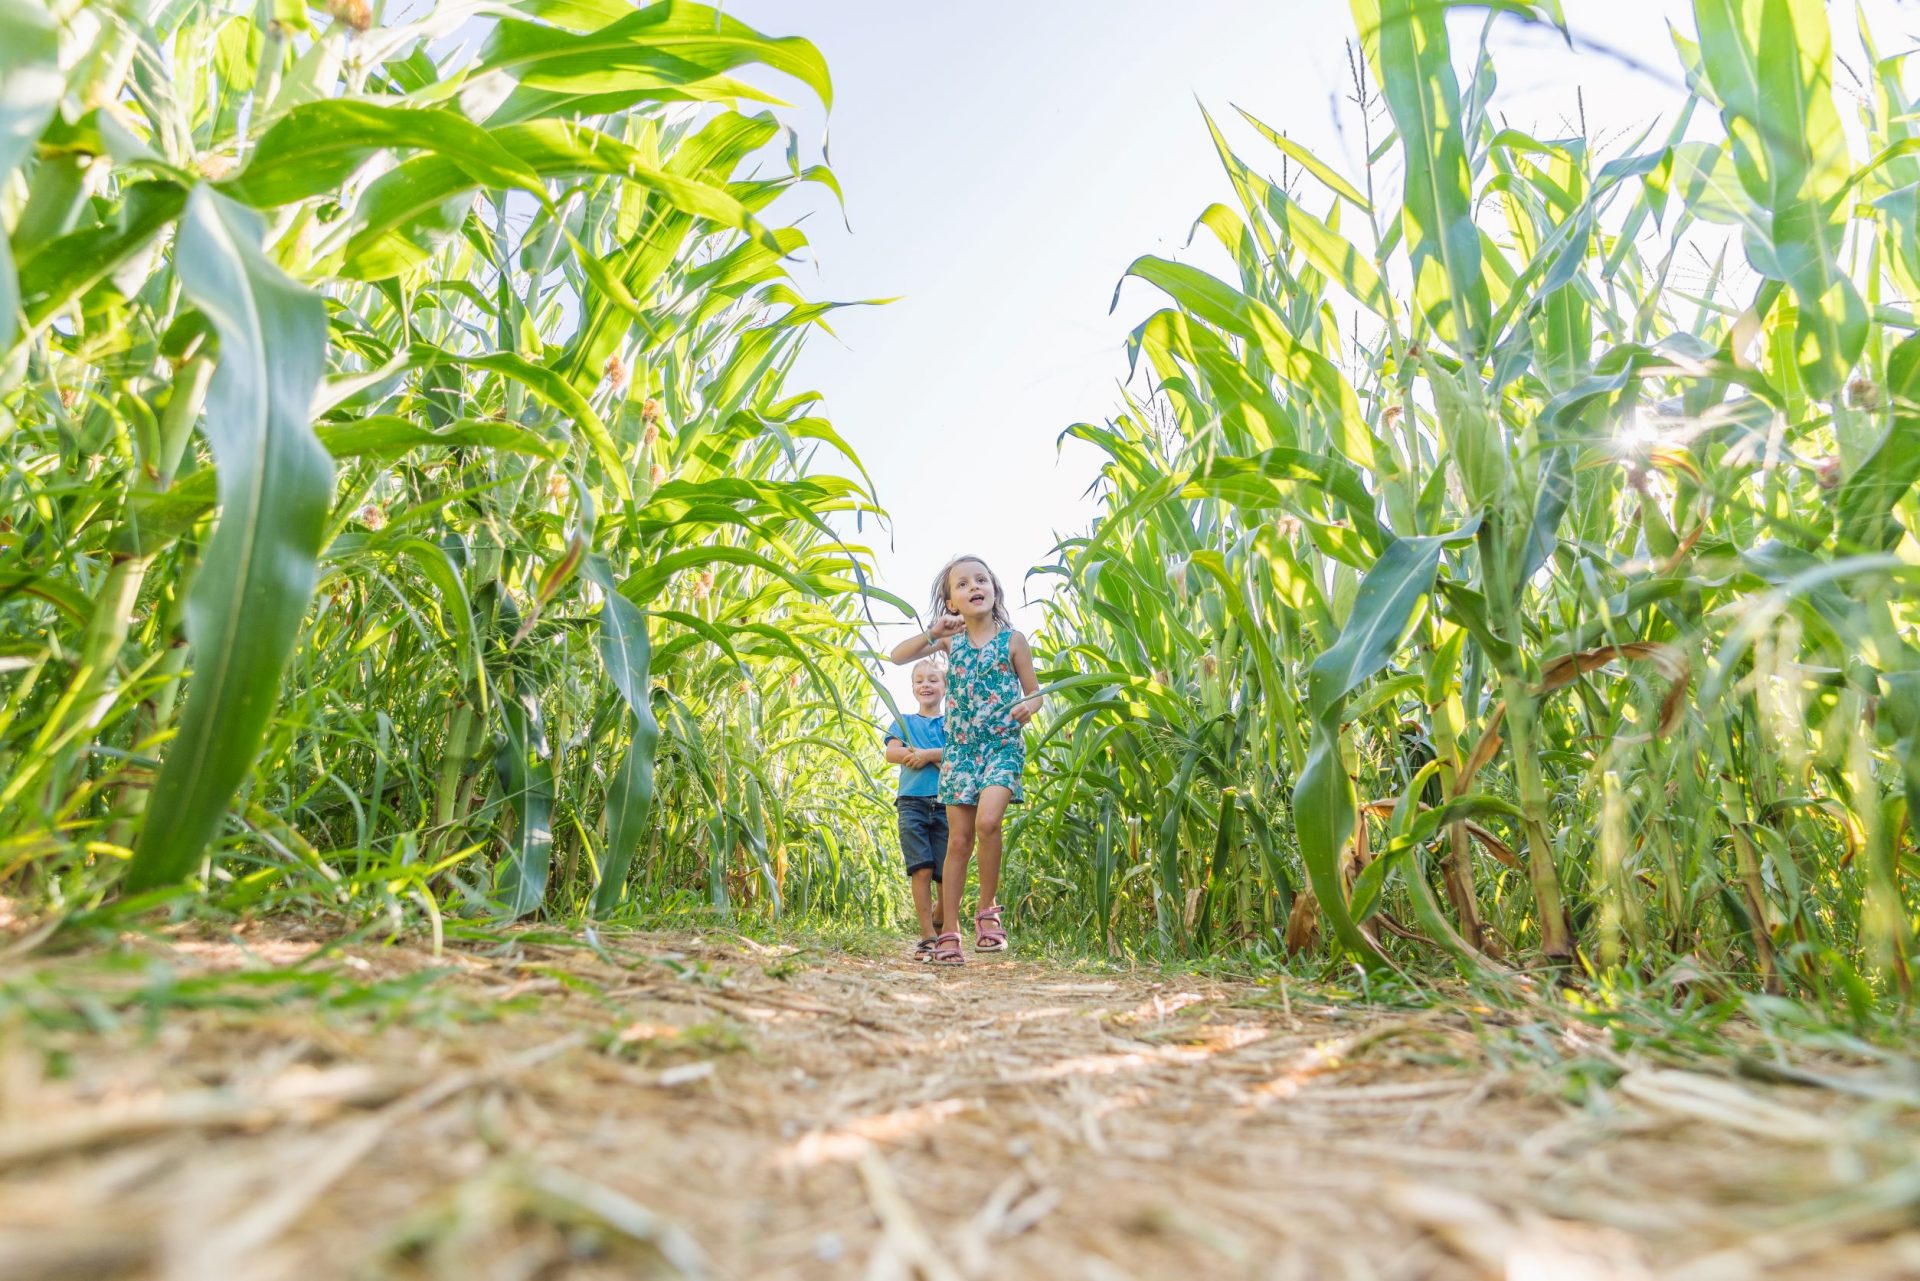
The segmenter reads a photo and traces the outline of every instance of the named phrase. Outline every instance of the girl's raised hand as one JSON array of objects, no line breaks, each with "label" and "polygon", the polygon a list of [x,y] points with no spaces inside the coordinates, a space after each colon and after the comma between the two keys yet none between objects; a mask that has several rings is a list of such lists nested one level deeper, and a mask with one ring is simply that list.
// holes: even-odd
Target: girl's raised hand
[{"label": "girl's raised hand", "polygon": [[958,634],[965,626],[965,621],[959,614],[950,612],[941,616],[928,630],[928,635],[937,640]]}]

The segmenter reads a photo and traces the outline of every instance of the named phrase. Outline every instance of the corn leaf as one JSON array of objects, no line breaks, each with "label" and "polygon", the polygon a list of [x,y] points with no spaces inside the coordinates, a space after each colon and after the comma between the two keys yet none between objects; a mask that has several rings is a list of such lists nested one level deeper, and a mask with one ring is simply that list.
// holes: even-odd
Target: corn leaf
[{"label": "corn leaf", "polygon": [[551,868],[553,838],[552,821],[556,782],[538,700],[530,691],[523,690],[500,703],[504,731],[495,753],[495,769],[503,799],[515,818],[505,857],[497,866],[495,896],[501,911],[508,919],[517,919],[538,910],[544,901]]},{"label": "corn leaf", "polygon": [[1405,174],[1402,226],[1414,274],[1414,304],[1427,326],[1462,353],[1482,352],[1488,336],[1491,300],[1483,273],[1481,235],[1473,220],[1469,164],[1459,113],[1461,98],[1446,26],[1446,5],[1433,0],[1353,0],[1352,7],[1370,67],[1386,98],[1404,148]]},{"label": "corn leaf", "polygon": [[259,250],[263,227],[257,215],[204,187],[190,196],[179,230],[175,261],[182,289],[209,320],[221,343],[204,426],[218,472],[221,511],[189,600],[186,623],[193,668],[180,729],[165,758],[148,806],[157,819],[143,828],[127,877],[132,892],[178,881],[191,873],[247,774],[278,699],[280,682],[311,596],[334,472],[331,460],[311,429],[307,413],[324,368],[327,320],[319,297],[288,280]]},{"label": "corn leaf", "polygon": [[[58,63],[58,33],[46,10],[31,0],[0,0],[0,189],[5,188],[50,119],[65,85]],[[12,347],[20,322],[20,292],[13,256],[6,237],[0,235],[0,355]]]}]

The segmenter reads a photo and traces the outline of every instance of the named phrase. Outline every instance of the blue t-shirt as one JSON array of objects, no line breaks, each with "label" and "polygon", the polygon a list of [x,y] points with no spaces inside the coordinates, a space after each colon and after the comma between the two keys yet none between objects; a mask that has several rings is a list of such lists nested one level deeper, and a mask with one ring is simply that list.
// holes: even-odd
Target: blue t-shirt
[{"label": "blue t-shirt", "polygon": [[[899,741],[912,748],[945,748],[944,716],[930,717],[911,712],[895,723],[887,734],[888,741]],[[935,797],[938,793],[939,771],[937,766],[911,768],[903,764],[900,768],[899,795],[913,797]]]}]

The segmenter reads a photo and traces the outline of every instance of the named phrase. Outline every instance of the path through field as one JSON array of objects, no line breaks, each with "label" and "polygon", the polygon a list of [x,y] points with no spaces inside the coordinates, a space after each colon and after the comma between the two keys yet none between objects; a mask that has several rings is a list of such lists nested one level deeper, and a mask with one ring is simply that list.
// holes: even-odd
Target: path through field
[{"label": "path through field", "polygon": [[600,951],[525,941],[458,945],[436,960],[422,947],[329,946],[269,927],[235,939],[134,940],[126,957],[17,962],[0,971],[0,1276],[11,1278],[634,1277],[816,1278],[1383,1278],[1890,1277],[1920,1274],[1919,1183],[1911,1094],[1876,1086],[1858,1095],[1641,1066],[1579,1108],[1558,1098],[1569,1076],[1526,1064],[1607,1052],[1569,1041],[1514,1058],[1487,1048],[1525,1039],[1477,1036],[1467,1014],[1399,1013],[1332,1003],[1297,987],[1062,971],[1010,956],[943,973],[898,957],[761,946],[728,935],[627,935]]}]

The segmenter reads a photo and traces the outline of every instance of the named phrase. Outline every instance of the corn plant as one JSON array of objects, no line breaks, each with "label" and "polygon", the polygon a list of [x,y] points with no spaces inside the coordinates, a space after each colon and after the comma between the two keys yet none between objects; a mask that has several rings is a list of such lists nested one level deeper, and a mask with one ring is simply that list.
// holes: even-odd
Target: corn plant
[{"label": "corn plant", "polygon": [[342,900],[438,905],[448,893],[513,914],[739,898],[839,907],[872,899],[865,837],[822,825],[871,789],[861,753],[820,754],[869,688],[855,655],[871,557],[836,532],[838,513],[876,513],[869,484],[810,394],[786,386],[797,347],[833,310],[795,291],[784,266],[806,245],[776,203],[799,183],[833,184],[739,72],[771,67],[830,102],[828,70],[810,43],[766,36],[704,4],[607,0],[422,5],[6,0],[0,7],[0,511],[0,878],[60,903],[216,880],[246,896],[298,879]]},{"label": "corn plant", "polygon": [[[1350,176],[1258,119],[1238,122],[1273,158],[1262,168],[1206,120],[1236,200],[1207,207],[1194,228],[1225,248],[1234,277],[1151,256],[1127,271],[1168,301],[1130,336],[1129,357],[1149,389],[1110,424],[1073,429],[1106,452],[1104,514],[1058,552],[1045,648],[1055,699],[1037,802],[1022,820],[1030,905],[1086,903],[1089,927],[1116,944],[1141,932],[1192,950],[1235,936],[1393,965],[1425,952],[1474,969],[1533,962],[1652,974],[1680,960],[1767,989],[1861,1004],[1911,990],[1919,595],[1914,566],[1920,427],[1914,104],[1898,59],[1877,54],[1847,97],[1859,144],[1843,129],[1827,10],[1813,0],[1697,1],[1694,34],[1674,41],[1692,94],[1679,113],[1603,154],[1587,137],[1537,138],[1500,122],[1486,40],[1458,57],[1462,7],[1425,0],[1356,0],[1355,105],[1369,163]],[[1554,5],[1499,5],[1494,16],[1560,25]]]}]

